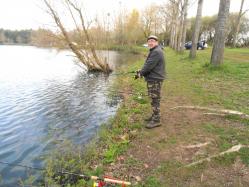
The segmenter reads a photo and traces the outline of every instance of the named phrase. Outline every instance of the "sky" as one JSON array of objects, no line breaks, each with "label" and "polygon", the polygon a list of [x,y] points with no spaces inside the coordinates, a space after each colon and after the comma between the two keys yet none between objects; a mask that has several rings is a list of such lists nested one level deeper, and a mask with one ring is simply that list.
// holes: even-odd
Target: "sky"
[{"label": "sky", "polygon": [[[43,7],[42,0],[0,0],[0,28],[15,30],[28,29],[36,29],[40,27],[49,27],[54,25],[51,18],[44,12]],[[101,12],[102,14],[105,13],[115,14],[120,7],[125,7],[126,10],[131,10],[134,8],[141,10],[145,7],[151,4],[160,4],[168,0],[81,0],[84,2],[84,6],[88,13],[94,15]],[[219,0],[204,0],[203,11],[203,16],[209,16],[218,13],[219,5]],[[241,0],[231,0],[230,12],[234,12],[239,11],[240,5]],[[197,7],[197,2],[189,7],[189,17],[195,16]],[[244,9],[249,8],[249,0],[245,0]]]}]

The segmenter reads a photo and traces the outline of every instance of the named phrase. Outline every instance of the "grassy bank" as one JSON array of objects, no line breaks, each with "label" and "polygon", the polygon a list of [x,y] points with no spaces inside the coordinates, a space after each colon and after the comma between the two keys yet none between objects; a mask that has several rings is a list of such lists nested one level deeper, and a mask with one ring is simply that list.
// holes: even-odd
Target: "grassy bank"
[{"label": "grassy bank", "polygon": [[[99,131],[96,139],[86,149],[80,147],[76,148],[68,143],[53,155],[48,162],[48,174],[46,183],[50,185],[57,183],[69,183],[76,180],[76,186],[90,186],[91,182],[87,182],[66,176],[55,176],[55,171],[61,168],[78,173],[85,173],[89,175],[108,175],[130,181],[136,186],[154,187],[159,186],[222,186],[226,185],[235,186],[249,186],[249,148],[243,148],[236,152],[217,157],[191,167],[184,167],[196,161],[218,154],[238,144],[249,145],[249,120],[233,115],[220,116],[214,115],[207,115],[205,111],[185,109],[171,109],[178,106],[203,106],[215,109],[227,109],[240,111],[249,114],[249,49],[225,49],[225,62],[220,68],[215,68],[209,65],[211,49],[199,51],[196,60],[188,60],[188,52],[180,56],[170,49],[166,49],[168,79],[164,83],[162,91],[161,111],[162,115],[162,127],[150,130],[144,128],[144,118],[150,114],[150,102],[146,95],[146,86],[143,80],[135,80],[130,76],[118,76],[114,86],[124,99],[115,117]],[[131,65],[127,71],[139,69],[144,64],[142,60]]]}]

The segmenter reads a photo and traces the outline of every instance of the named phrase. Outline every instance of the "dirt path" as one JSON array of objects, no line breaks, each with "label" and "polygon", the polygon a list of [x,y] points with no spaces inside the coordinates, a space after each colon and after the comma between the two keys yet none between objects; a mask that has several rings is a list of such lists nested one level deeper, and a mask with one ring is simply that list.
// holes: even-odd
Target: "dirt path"
[{"label": "dirt path", "polygon": [[[218,154],[227,150],[236,145],[242,144],[249,145],[249,120],[243,120],[234,116],[224,116],[206,115],[200,110],[184,109],[170,110],[177,106],[189,106],[197,105],[217,109],[224,109],[241,110],[247,113],[248,89],[248,75],[246,70],[247,64],[239,62],[245,58],[243,52],[236,52],[236,57],[241,60],[233,62],[226,62],[226,67],[218,69],[212,69],[207,64],[211,51],[203,51],[199,54],[198,58],[193,61],[188,59],[188,53],[184,56],[178,55],[171,50],[166,50],[168,62],[167,67],[169,73],[168,78],[165,82],[162,91],[161,112],[161,120],[162,126],[154,129],[148,129],[144,128],[145,122],[142,120],[149,116],[149,103],[140,102],[132,95],[126,95],[124,103],[126,108],[130,109],[127,113],[129,119],[127,123],[128,126],[142,124],[141,128],[135,130],[135,136],[129,138],[130,142],[128,150],[118,157],[116,161],[105,168],[106,173],[111,175],[126,179],[140,186],[150,187],[163,186],[228,186],[249,186],[249,148],[243,148],[239,152],[227,154],[195,166],[187,168],[185,166],[192,163]],[[123,85],[127,86],[132,91],[146,93],[144,81],[134,81],[127,78]],[[233,52],[228,50],[226,56],[230,55],[234,56]],[[130,111],[135,111],[134,114]]]},{"label": "dirt path", "polygon": [[[121,176],[127,178],[135,183],[145,181],[150,176],[156,176],[157,179],[166,186],[174,186],[178,183],[178,186],[249,186],[249,168],[244,165],[239,157],[236,155],[234,163],[228,164],[219,164],[211,162],[194,169],[180,169],[185,165],[189,164],[197,160],[220,152],[219,147],[219,135],[209,131],[209,124],[217,125],[218,129],[228,128],[245,130],[242,124],[219,117],[211,117],[204,115],[202,111],[186,110],[171,110],[171,108],[181,105],[191,105],[187,98],[177,97],[171,97],[164,95],[169,99],[164,99],[161,104],[162,122],[162,126],[157,128],[148,130],[143,128],[137,137],[131,142],[131,146],[126,153],[118,157],[117,161],[110,166],[107,170],[107,174]],[[154,186],[152,184],[148,186]]]}]

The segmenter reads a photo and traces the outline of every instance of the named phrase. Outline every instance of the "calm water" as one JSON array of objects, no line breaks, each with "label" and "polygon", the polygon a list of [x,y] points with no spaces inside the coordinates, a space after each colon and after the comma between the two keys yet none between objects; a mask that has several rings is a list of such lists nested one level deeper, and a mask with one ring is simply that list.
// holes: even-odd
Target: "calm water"
[{"label": "calm water", "polygon": [[[99,126],[115,114],[118,102],[114,102],[107,98],[107,90],[116,76],[112,76],[107,79],[102,75],[90,75],[85,73],[84,69],[75,63],[71,52],[67,51],[59,51],[25,46],[0,46],[0,161],[16,164],[22,164],[37,167],[42,167],[44,163],[42,158],[47,154],[61,142],[67,138],[76,144],[84,144],[94,136]],[[17,186],[20,178],[25,179],[29,173],[20,167],[10,167],[6,165],[0,164],[0,172],[2,181],[0,186]],[[113,52],[101,52],[108,57],[110,61],[116,66],[124,64],[130,60],[134,60],[134,56],[124,55]]]}]

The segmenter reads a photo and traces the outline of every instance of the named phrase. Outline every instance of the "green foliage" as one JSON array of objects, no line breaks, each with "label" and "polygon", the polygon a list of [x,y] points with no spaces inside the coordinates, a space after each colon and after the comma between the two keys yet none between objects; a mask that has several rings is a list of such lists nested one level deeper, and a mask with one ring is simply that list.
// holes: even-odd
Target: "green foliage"
[{"label": "green foliage", "polygon": [[179,162],[174,160],[170,160],[172,161],[169,161],[162,163],[161,164],[157,169],[156,172],[159,173],[169,174],[173,172],[177,169],[181,167],[183,165]]},{"label": "green foliage", "polygon": [[2,176],[0,174],[0,185],[2,182]]},{"label": "green foliage", "polygon": [[[217,19],[217,15],[212,15],[214,16],[206,16],[202,17],[202,22],[200,30],[200,36],[207,39],[207,42],[211,44],[212,42],[213,44],[214,36],[214,32]],[[238,13],[230,13],[229,16],[227,23],[227,34],[226,45],[232,45],[233,39],[234,39],[234,35],[236,28],[235,28],[238,15]],[[248,33],[249,29],[248,18],[242,15],[240,28],[239,33],[239,35],[245,35]],[[191,26],[187,31],[186,41],[191,41],[191,39],[194,27],[195,19],[196,18],[190,18],[189,21],[191,22]],[[244,37],[243,40],[244,42],[246,39],[246,37]]]},{"label": "green foliage", "polygon": [[[116,45],[112,45],[108,46],[108,48],[109,50],[120,51],[133,54],[140,54],[146,51],[146,48],[140,46],[128,45],[122,45],[124,46]],[[107,46],[103,46],[103,49],[107,48],[105,47]]]},{"label": "green foliage", "polygon": [[146,178],[146,180],[140,184],[136,185],[136,187],[157,187],[162,186],[162,185],[159,180],[155,177],[153,176],[148,176],[150,177]]},{"label": "green foliage", "polygon": [[249,148],[242,148],[239,153],[241,159],[243,163],[249,167]]},{"label": "green foliage", "polygon": [[140,104],[148,104],[148,99],[144,98],[146,97],[140,96],[135,95],[134,97],[133,95],[133,100]]},{"label": "green foliage", "polygon": [[31,175],[32,176],[30,176],[25,180],[20,180],[19,182],[20,186],[25,187],[26,186],[33,187],[34,186],[35,187],[34,181],[35,183],[35,177]]},{"label": "green foliage", "polygon": [[22,30],[18,31],[16,30],[14,31],[10,30],[6,30],[0,29],[0,45],[1,43],[6,44],[30,44],[31,40],[31,36],[32,30]]},{"label": "green foliage", "polygon": [[249,126],[249,119],[241,118],[240,116],[236,115],[227,115],[226,118],[227,119],[231,121],[238,122],[245,125]]},{"label": "green foliage", "polygon": [[125,149],[126,149],[129,142],[127,141],[123,141],[117,144],[114,144],[114,143],[110,145],[106,152],[104,154],[104,163],[110,163],[114,162],[115,158],[116,160],[117,155],[118,155],[125,151]]},{"label": "green foliage", "polygon": [[213,134],[218,135],[218,139],[217,141],[220,151],[222,151],[226,150],[230,148],[235,144],[240,144],[238,143],[244,144],[248,144],[249,140],[248,134],[248,130],[240,129],[235,129],[231,127],[224,128],[217,125],[208,123],[209,124],[204,124],[203,127],[206,130],[204,131],[211,133],[209,134]]},{"label": "green foliage", "polygon": [[217,164],[221,166],[228,166],[232,165],[235,161],[236,157],[237,157],[238,153],[228,153],[230,154],[225,154],[225,155],[214,158],[213,161]]}]

